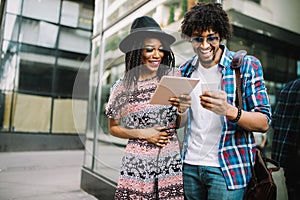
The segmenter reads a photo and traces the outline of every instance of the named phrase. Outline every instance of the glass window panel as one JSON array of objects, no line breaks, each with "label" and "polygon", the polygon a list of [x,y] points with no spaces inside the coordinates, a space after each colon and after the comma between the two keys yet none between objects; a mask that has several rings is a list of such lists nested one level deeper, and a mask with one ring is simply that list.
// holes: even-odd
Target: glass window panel
[{"label": "glass window panel", "polygon": [[75,98],[79,98],[88,99],[89,89],[89,76],[90,72],[89,69],[85,68],[81,68],[77,70],[76,78],[74,82],[72,93],[72,97]]},{"label": "glass window panel", "polygon": [[88,99],[89,85],[89,68],[90,58],[84,55],[64,52],[60,52],[57,62],[57,66],[55,78],[56,81],[54,91],[56,95],[63,97],[68,97]]},{"label": "glass window panel", "polygon": [[37,21],[25,19],[23,19],[23,22],[21,28],[21,33],[20,42],[36,45],[40,46],[51,47],[55,47],[58,30],[58,26],[45,22],[41,21]]},{"label": "glass window panel", "polygon": [[38,44],[38,45],[48,47],[55,47],[57,36],[58,30],[58,26],[45,22],[41,21],[39,24]]},{"label": "glass window panel", "polygon": [[131,10],[135,9],[136,8],[142,4],[146,0],[120,0],[116,1],[108,1],[108,5],[106,10],[106,14],[108,15],[105,16],[107,20],[107,24],[106,25],[108,26],[112,24],[122,17]]},{"label": "glass window panel", "polygon": [[88,137],[85,141],[85,151],[83,164],[85,168],[86,167],[90,169],[92,169],[92,165],[94,157],[93,154],[93,140],[90,140]]},{"label": "glass window panel", "polygon": [[97,33],[101,33],[102,31],[103,17],[102,12],[103,14],[104,1],[102,0],[96,0],[95,3],[94,15],[93,22],[93,35],[96,35]]},{"label": "glass window panel", "polygon": [[124,154],[124,147],[116,145],[112,145],[114,144],[109,142],[107,143],[99,141],[97,143],[95,159],[98,162],[95,162],[95,171],[100,172],[102,176],[103,176],[117,183],[119,176],[119,172],[122,160],[122,158]]},{"label": "glass window panel", "polygon": [[80,7],[79,18],[78,27],[85,29],[91,30],[92,28],[93,14],[94,16],[93,7],[91,6],[81,4],[83,5]]},{"label": "glass window panel", "polygon": [[44,49],[38,48],[28,48],[27,49],[25,45],[21,50],[20,55],[20,59],[19,82],[19,90],[35,93],[39,92],[38,93],[46,95],[51,95],[52,81],[53,67],[55,64],[55,56],[53,56],[52,52]]},{"label": "glass window panel", "polygon": [[1,130],[5,131],[9,130],[10,122],[11,111],[12,101],[12,92],[2,92],[1,95],[1,119]]},{"label": "glass window panel", "polygon": [[38,41],[39,29],[39,23],[38,21],[23,19],[22,22],[21,30],[20,35],[20,42],[22,42],[30,44],[37,45]]},{"label": "glass window panel", "polygon": [[[78,70],[72,69],[62,68],[58,68],[56,71],[56,84],[55,91],[56,95],[63,97],[70,97],[74,94],[73,98],[83,98],[87,99],[88,98],[88,94],[89,88],[88,90],[89,71],[87,70],[80,70],[80,75],[78,75]],[[75,95],[73,92],[73,88],[76,81],[82,84],[76,84],[76,91]],[[80,76],[80,78],[77,77]]]},{"label": "glass window panel", "polygon": [[23,0],[9,0],[11,1],[6,1],[7,5],[5,6],[7,6],[6,11],[7,9],[7,12],[16,14],[20,14],[21,8],[21,1]]},{"label": "glass window panel", "polygon": [[55,82],[56,80],[55,87],[55,94],[62,97],[71,97],[72,95],[73,84],[74,84],[76,77],[77,70],[72,69],[60,68],[60,67],[56,69],[56,73],[55,74],[56,77]]},{"label": "glass window panel", "polygon": [[4,25],[4,39],[15,41],[19,40],[18,39],[18,35],[19,29],[20,18],[15,15],[7,14],[6,17]]},{"label": "glass window panel", "polygon": [[[72,99],[55,99],[54,101],[53,116],[53,121],[52,132],[55,133],[84,133],[85,131],[86,119],[87,101]],[[74,113],[74,104],[76,109],[77,113]],[[81,114],[80,115],[80,120],[78,120],[78,114]],[[78,111],[82,112],[78,113]]]},{"label": "glass window panel", "polygon": [[99,79],[101,72],[98,70],[102,70],[99,68],[101,56],[100,55],[101,41],[101,37],[99,36],[93,40],[93,47],[91,59],[91,72],[89,85],[90,89],[89,99],[90,99],[88,115],[88,122],[87,137],[93,137],[94,135],[95,128],[99,123],[97,119],[97,115],[96,115],[98,108],[99,107],[96,107],[101,105],[97,104],[99,92],[98,91]]},{"label": "glass window panel", "polygon": [[79,4],[75,2],[67,1],[63,1],[62,6],[61,21],[60,23],[67,26],[74,27],[74,28],[77,27],[78,23],[79,13]]},{"label": "glass window panel", "polygon": [[[74,125],[75,128],[77,133],[85,134],[86,133],[87,119],[88,101],[87,99],[85,100],[78,99],[72,98],[72,117]],[[80,142],[84,143],[84,141],[83,140]],[[80,138],[80,139],[84,139],[85,138]]]},{"label": "glass window panel", "polygon": [[23,15],[29,17],[37,19],[39,19],[51,22],[58,23],[60,7],[60,0],[24,0],[23,5]]},{"label": "glass window panel", "polygon": [[29,52],[35,54],[49,55],[53,55],[53,56],[57,53],[55,49],[46,48],[42,47],[40,47],[28,44],[21,44],[20,46],[19,44],[20,51],[23,52]]},{"label": "glass window panel", "polygon": [[90,41],[91,33],[87,31],[79,30],[68,28],[64,28],[62,27],[60,32],[58,48],[64,50],[81,53],[89,54],[90,52],[90,46],[91,42]]},{"label": "glass window panel", "polygon": [[[101,82],[97,86],[96,93],[100,92],[101,94],[96,96],[99,98],[95,103],[97,108],[97,112],[99,112],[97,120],[100,125],[102,129],[101,133],[105,133],[105,134],[109,135],[108,126],[108,120],[105,114],[105,110],[106,106],[109,96],[110,92],[110,88],[113,83],[123,75],[125,66],[124,65],[124,57],[123,53],[119,50],[118,46],[119,42],[123,38],[126,31],[122,29],[117,33],[112,35],[106,39],[104,43],[105,45],[105,50],[103,58],[104,58],[104,64],[105,68],[100,78]],[[126,26],[125,30],[129,29]]]},{"label": "glass window panel", "polygon": [[13,42],[3,41],[2,50],[3,54],[4,52],[1,62],[2,66],[0,72],[0,90],[5,91],[12,91],[14,88],[14,78],[16,73],[17,67],[17,59],[18,61],[17,52],[17,46],[18,44]]},{"label": "glass window panel", "polygon": [[42,97],[42,96],[22,94],[18,93],[15,97],[14,111],[13,120],[13,130],[17,132],[21,131],[22,132],[49,132],[50,127],[50,123],[51,97]]}]

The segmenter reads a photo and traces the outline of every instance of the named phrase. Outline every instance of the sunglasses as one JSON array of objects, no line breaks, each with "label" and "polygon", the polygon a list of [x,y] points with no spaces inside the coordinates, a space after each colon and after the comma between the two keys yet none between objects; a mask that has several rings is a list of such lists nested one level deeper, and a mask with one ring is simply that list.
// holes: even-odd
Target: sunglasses
[{"label": "sunglasses", "polygon": [[206,37],[194,37],[190,39],[190,42],[196,44],[203,43],[204,39],[206,38],[207,43],[211,44],[215,44],[219,39],[219,37],[215,36],[210,36]]}]

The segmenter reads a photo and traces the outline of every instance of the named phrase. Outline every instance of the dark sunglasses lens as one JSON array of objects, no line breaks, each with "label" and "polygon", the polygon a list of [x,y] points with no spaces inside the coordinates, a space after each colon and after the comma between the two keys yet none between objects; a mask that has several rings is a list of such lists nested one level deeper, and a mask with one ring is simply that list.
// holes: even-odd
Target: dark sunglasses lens
[{"label": "dark sunglasses lens", "polygon": [[201,37],[197,37],[199,38],[192,38],[192,42],[197,43],[202,43],[203,42],[203,38]]},{"label": "dark sunglasses lens", "polygon": [[[215,43],[219,38],[216,36],[209,36],[211,37],[207,37],[206,39],[208,43]],[[193,43],[201,43],[205,40],[204,39],[203,37],[199,37],[195,38],[192,38],[191,41]]]},{"label": "dark sunglasses lens", "polygon": [[211,43],[214,42],[218,40],[218,37],[214,36],[210,36],[212,37],[208,37],[207,40],[210,44]]}]

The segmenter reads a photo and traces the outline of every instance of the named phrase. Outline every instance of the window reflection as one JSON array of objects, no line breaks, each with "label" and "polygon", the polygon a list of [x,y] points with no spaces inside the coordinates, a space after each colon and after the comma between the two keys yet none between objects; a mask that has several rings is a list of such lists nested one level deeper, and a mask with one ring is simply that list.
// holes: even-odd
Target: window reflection
[{"label": "window reflection", "polygon": [[4,41],[2,45],[2,50],[3,54],[2,59],[2,66],[0,72],[0,90],[3,91],[12,91],[14,88],[14,77],[16,72],[17,60],[17,43],[13,42]]},{"label": "window reflection", "polygon": [[51,22],[58,23],[59,18],[60,4],[60,0],[42,0],[44,1],[38,0],[23,0],[23,15],[32,18],[39,19]]},{"label": "window reflection", "polygon": [[103,16],[102,16],[104,5],[104,1],[98,1],[96,0],[94,12],[93,23],[93,35],[97,35],[97,33],[101,33],[102,32]]},{"label": "window reflection", "polygon": [[80,7],[79,17],[78,26],[80,28],[91,30],[92,28],[93,22],[92,24],[93,18],[93,8],[88,6],[89,5],[83,5],[83,3]]},{"label": "window reflection", "polygon": [[66,26],[77,28],[79,27],[79,28],[91,30],[92,28],[93,13],[93,9],[91,6],[85,5],[82,3],[80,3],[72,1],[63,1],[62,4],[61,23],[62,24]]},{"label": "window reflection", "polygon": [[107,23],[106,25],[108,26],[112,24],[122,17],[131,10],[133,10],[141,5],[146,0],[120,0],[116,1],[108,1],[107,12],[107,16],[105,16]]},{"label": "window reflection", "polygon": [[23,19],[22,21],[20,41],[24,43],[31,44],[39,46],[51,47],[51,48],[55,47],[56,40],[58,33],[58,26],[46,22],[40,21],[36,21],[27,19]]},{"label": "window reflection", "polygon": [[55,62],[55,57],[50,55],[45,55],[27,52],[21,52],[20,55],[20,61],[19,84],[19,90],[24,92],[24,91],[36,93],[37,92],[50,95],[52,86],[51,83],[53,72],[53,67],[52,67]]},{"label": "window reflection", "polygon": [[85,31],[81,30],[62,27],[61,30],[59,38],[58,48],[64,50],[81,53],[88,54],[89,54],[90,50],[90,44],[89,39],[90,41],[91,34],[89,31]]},{"label": "window reflection", "polygon": [[13,104],[13,113],[12,128],[14,131],[27,132],[49,132],[50,125],[51,99],[50,97],[46,97],[38,95],[30,95],[26,94],[16,93],[14,97],[15,99],[15,104]]},{"label": "window reflection", "polygon": [[6,22],[4,25],[4,39],[15,41],[19,40],[18,39],[19,25],[20,22],[19,21],[20,19],[15,15],[7,14],[5,18]]},{"label": "window reflection", "polygon": [[[89,56],[94,5],[94,1],[60,0],[14,0],[6,2],[2,41],[2,48],[0,78],[0,130],[30,132],[85,133],[86,121],[83,116],[87,116],[87,101],[89,89],[89,64],[90,60]],[[74,111],[77,106],[80,118],[77,119]],[[59,42],[56,38],[60,38]],[[46,117],[41,116],[42,113]]]},{"label": "window reflection", "polygon": [[79,4],[74,2],[68,1],[63,1],[62,6],[61,20],[61,24],[72,27],[77,27],[78,23],[79,9]]},{"label": "window reflection", "polygon": [[7,5],[6,4],[7,8],[6,7],[7,12],[16,14],[20,14],[21,12],[21,4],[22,0],[15,0],[11,1],[6,1]]},{"label": "window reflection", "polygon": [[41,21],[39,24],[38,42],[39,47],[40,46],[51,47],[55,47],[56,40],[58,31],[58,26],[45,22]]}]

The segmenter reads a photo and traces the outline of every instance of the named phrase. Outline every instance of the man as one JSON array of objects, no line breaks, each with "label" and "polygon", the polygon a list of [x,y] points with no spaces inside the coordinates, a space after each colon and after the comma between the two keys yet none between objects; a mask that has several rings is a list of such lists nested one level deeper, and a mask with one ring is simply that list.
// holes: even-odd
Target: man
[{"label": "man", "polygon": [[300,173],[299,169],[300,165],[300,136],[299,138],[300,130],[300,79],[288,82],[285,87],[281,90],[280,95],[275,108],[274,113],[272,124],[274,131],[272,147],[272,158],[279,163],[282,168],[283,166],[285,176],[288,195],[288,200],[293,200],[300,199]]},{"label": "man", "polygon": [[[184,190],[186,199],[213,199],[220,200],[224,199],[239,200],[243,198],[246,186],[251,176],[250,163],[255,157],[253,153],[255,149],[254,138],[248,136],[249,144],[246,144],[246,139],[242,133],[238,131],[238,127],[253,131],[264,132],[268,130],[271,119],[271,111],[263,77],[263,71],[260,61],[252,56],[246,56],[241,68],[242,94],[243,108],[236,107],[235,72],[230,66],[234,53],[220,42],[231,37],[232,31],[228,16],[219,3],[198,3],[185,14],[181,27],[182,37],[190,42],[196,55],[181,65],[182,76],[199,78],[200,82],[193,91],[191,95],[190,121],[188,125],[184,143],[183,162]],[[249,158],[247,151],[250,151],[251,158]]]}]

